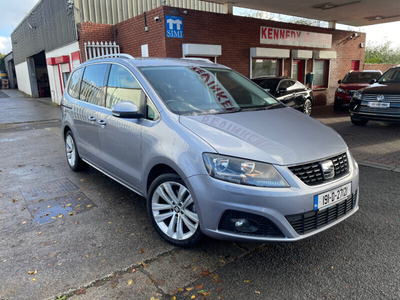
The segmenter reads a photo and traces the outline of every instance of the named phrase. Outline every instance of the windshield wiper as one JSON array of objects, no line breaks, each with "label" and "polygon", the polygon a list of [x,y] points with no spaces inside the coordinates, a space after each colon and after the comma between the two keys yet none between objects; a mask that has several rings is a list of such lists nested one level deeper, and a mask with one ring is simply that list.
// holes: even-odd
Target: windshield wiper
[{"label": "windshield wiper", "polygon": [[223,114],[230,113],[234,113],[238,112],[242,110],[242,108],[234,108],[236,109],[222,111],[218,112],[215,113],[218,114]]},{"label": "windshield wiper", "polygon": [[281,103],[272,103],[274,104],[266,105],[260,105],[244,108],[243,109],[247,111],[251,111],[266,110],[273,108],[276,108],[277,106],[281,106]]}]

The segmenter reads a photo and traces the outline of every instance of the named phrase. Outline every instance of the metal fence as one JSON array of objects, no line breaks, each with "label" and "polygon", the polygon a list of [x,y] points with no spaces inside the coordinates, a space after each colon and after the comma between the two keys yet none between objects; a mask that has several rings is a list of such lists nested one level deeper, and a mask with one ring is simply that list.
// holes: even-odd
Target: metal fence
[{"label": "metal fence", "polygon": [[118,54],[120,53],[120,49],[119,45],[117,45],[115,41],[113,42],[104,42],[103,44],[102,40],[99,44],[99,42],[92,42],[84,43],[85,52],[85,56],[86,60],[87,60],[101,56],[112,54]]}]

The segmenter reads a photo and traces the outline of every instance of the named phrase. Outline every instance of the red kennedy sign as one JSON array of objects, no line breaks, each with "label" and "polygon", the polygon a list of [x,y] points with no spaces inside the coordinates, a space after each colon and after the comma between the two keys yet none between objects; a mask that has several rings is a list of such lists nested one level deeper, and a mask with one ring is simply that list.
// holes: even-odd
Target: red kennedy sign
[{"label": "red kennedy sign", "polygon": [[331,48],[332,44],[332,34],[327,34],[284,29],[279,28],[275,28],[260,26],[260,44],[273,44],[277,45],[298,46],[304,47],[323,48]]}]

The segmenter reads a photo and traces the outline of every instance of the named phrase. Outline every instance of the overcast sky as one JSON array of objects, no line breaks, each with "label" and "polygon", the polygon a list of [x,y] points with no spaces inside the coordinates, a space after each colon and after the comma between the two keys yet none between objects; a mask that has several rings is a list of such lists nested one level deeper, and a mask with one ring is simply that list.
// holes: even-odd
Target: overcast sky
[{"label": "overcast sky", "polygon": [[[2,14],[0,25],[0,53],[6,54],[11,51],[11,42],[10,35],[13,30],[22,20],[38,1],[39,0],[0,0],[1,11],[6,12]],[[361,27],[361,31],[366,32],[367,34],[367,43],[372,41],[381,42],[385,39],[389,40],[400,46],[400,40],[399,36],[400,28],[400,22],[394,22],[385,24]],[[342,28],[346,29],[347,27]]]}]

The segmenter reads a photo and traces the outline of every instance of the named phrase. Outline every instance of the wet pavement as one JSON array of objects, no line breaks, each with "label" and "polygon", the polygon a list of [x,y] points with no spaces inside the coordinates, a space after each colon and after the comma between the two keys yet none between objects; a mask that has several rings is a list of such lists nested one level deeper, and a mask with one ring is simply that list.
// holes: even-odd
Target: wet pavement
[{"label": "wet pavement", "polygon": [[329,230],[303,241],[289,244],[258,244],[225,242],[206,238],[194,249],[181,249],[164,242],[154,231],[147,216],[145,200],[92,168],[79,173],[72,172],[67,164],[60,132],[59,109],[48,99],[26,99],[21,92],[5,91],[10,98],[0,98],[2,112],[0,118],[0,224],[0,299],[138,299],[311,299],[400,299],[400,292],[398,282],[400,266],[398,255],[400,243],[398,230],[400,226],[398,215],[399,209],[400,173],[391,171],[400,167],[398,154],[400,125],[371,122],[365,127],[353,126],[345,112],[334,113],[332,107],[316,108],[313,116],[338,131],[346,141],[357,160],[374,167],[361,166],[360,187],[360,210],[352,217]]},{"label": "wet pavement", "polygon": [[334,112],[332,106],[316,107],[312,115],[314,118],[331,127],[339,133],[346,142],[356,160],[363,165],[374,166],[390,170],[400,171],[400,123],[390,123],[371,121],[365,126],[359,126],[351,124],[349,113],[346,111]]}]

